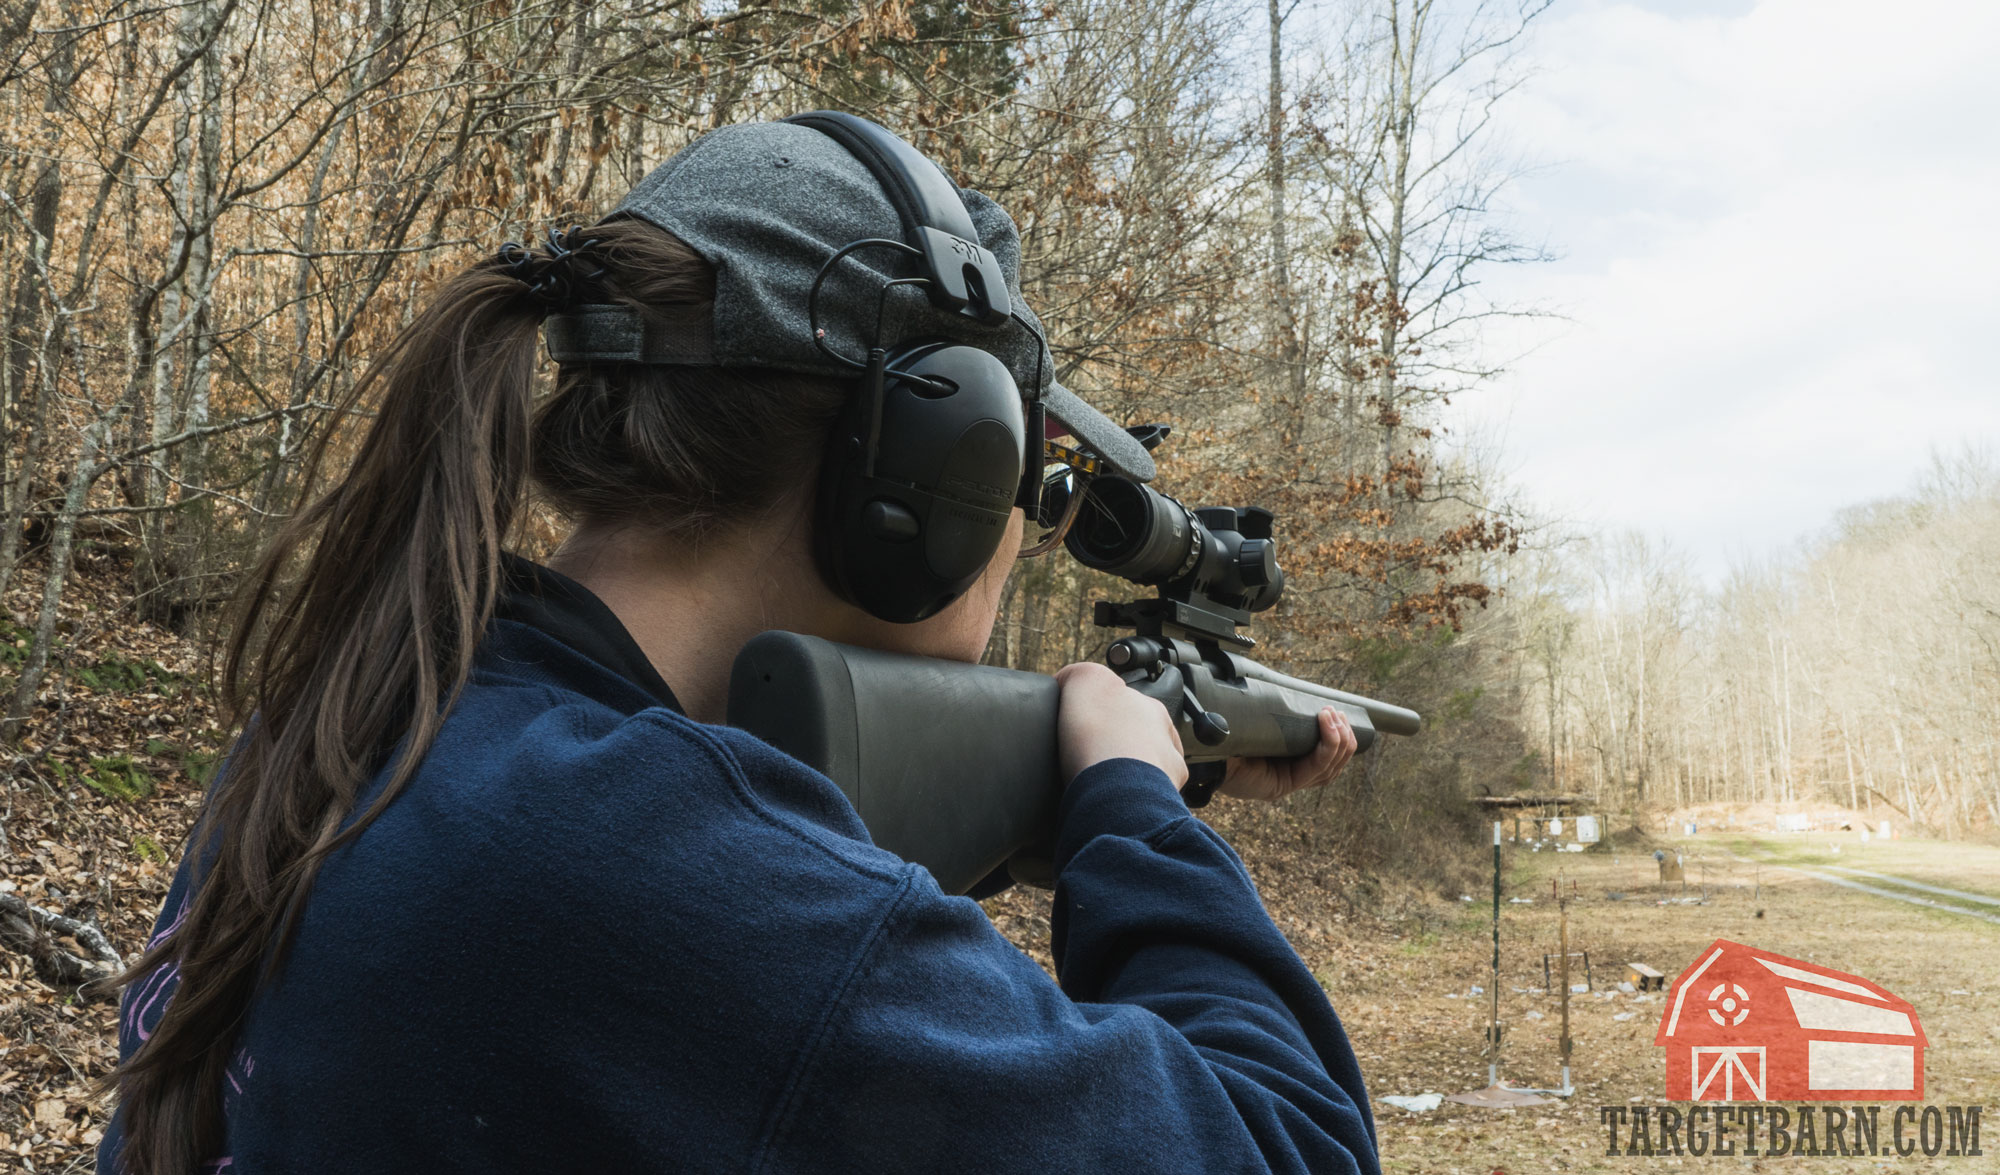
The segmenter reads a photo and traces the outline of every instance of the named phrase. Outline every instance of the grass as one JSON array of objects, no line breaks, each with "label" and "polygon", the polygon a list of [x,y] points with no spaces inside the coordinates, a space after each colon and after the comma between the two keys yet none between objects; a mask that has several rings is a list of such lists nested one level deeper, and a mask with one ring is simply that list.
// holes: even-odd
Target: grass
[{"label": "grass", "polygon": [[[117,799],[131,801],[151,796],[160,782],[153,765],[141,761],[129,753],[92,757],[78,779],[101,794]],[[168,740],[152,738],[145,743],[145,757],[155,761],[162,760],[180,769],[198,786],[206,786],[221,759],[220,752],[203,749],[189,749]],[[58,777],[67,780],[72,778],[71,769],[59,760],[51,763]]]},{"label": "grass", "polygon": [[206,787],[222,757],[220,751],[199,748],[189,749],[169,740],[151,737],[146,744],[146,753],[150,756],[165,759],[174,763],[197,785]]},{"label": "grass", "polygon": [[16,624],[9,618],[0,616],[0,664],[18,669],[25,661],[32,644],[32,631]]},{"label": "grass", "polygon": [[1404,937],[1398,944],[1398,950],[1407,955],[1421,955],[1436,947],[1440,940],[1440,936],[1435,930],[1426,930]]},{"label": "grass", "polygon": [[75,669],[73,675],[77,681],[98,692],[156,692],[166,697],[178,696],[184,680],[152,659],[129,659],[112,654],[88,666]]},{"label": "grass", "polygon": [[[1766,834],[1756,837],[1740,835],[1719,838],[1729,852],[1752,861],[1806,868],[1843,867],[1890,875],[1914,881],[2000,898],[2000,847],[1972,843],[1931,841],[1920,839],[1874,839],[1862,845],[1854,834]],[[1870,878],[1856,878],[1874,884]]]}]

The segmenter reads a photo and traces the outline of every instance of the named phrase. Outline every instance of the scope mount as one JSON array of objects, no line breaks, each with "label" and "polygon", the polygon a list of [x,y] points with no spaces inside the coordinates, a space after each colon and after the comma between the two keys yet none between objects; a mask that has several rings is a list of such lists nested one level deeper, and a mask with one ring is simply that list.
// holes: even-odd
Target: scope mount
[{"label": "scope mount", "polygon": [[1257,646],[1254,639],[1237,631],[1238,626],[1249,622],[1249,613],[1204,599],[1197,603],[1178,598],[1163,588],[1159,597],[1125,602],[1097,601],[1093,610],[1093,622],[1097,627],[1134,629],[1138,636],[1153,638],[1172,637],[1248,649]]}]

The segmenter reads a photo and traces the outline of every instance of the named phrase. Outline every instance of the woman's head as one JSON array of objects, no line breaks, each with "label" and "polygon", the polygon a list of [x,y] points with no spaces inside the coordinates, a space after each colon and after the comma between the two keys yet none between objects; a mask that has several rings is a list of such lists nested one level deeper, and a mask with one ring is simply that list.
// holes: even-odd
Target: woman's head
[{"label": "woman's head", "polygon": [[[829,424],[851,390],[849,381],[786,371],[632,366],[564,368],[547,403],[535,403],[541,325],[550,308],[513,256],[483,260],[445,285],[357,382],[351,401],[372,400],[376,412],[346,474],[288,522],[247,579],[228,644],[222,687],[239,722],[255,715],[210,793],[193,839],[211,850],[179,929],[134,964],[132,976],[169,963],[179,966],[180,985],[148,1042],[117,1071],[129,1170],[188,1173],[223,1144],[219,1085],[231,1038],[274,943],[280,955],[319,861],[396,797],[433,739],[466,675],[501,586],[500,554],[527,498],[530,475],[556,509],[584,528],[627,531],[635,541],[696,544],[794,498],[809,480]],[[682,313],[714,300],[714,273],[690,248],[643,222],[619,221],[595,229],[589,296],[659,314]],[[350,823],[359,793],[399,741],[409,747],[369,811]],[[308,468],[327,454],[323,437]]]},{"label": "woman's head", "polygon": [[[855,388],[853,379],[770,368],[625,364],[562,366],[547,401],[536,404],[536,372],[548,299],[527,279],[556,260],[541,253],[484,260],[445,285],[353,388],[351,401],[373,400],[376,413],[345,476],[288,522],[248,578],[228,644],[222,687],[239,722],[256,714],[209,796],[193,840],[213,849],[178,931],[146,953],[128,975],[176,964],[181,981],[149,1041],[117,1071],[128,1169],[138,1173],[189,1172],[222,1145],[220,1082],[233,1034],[274,941],[280,954],[320,860],[398,796],[447,714],[502,587],[499,556],[533,487],[574,526],[576,542],[670,561],[775,542],[795,615],[818,615],[833,638],[972,660],[983,646],[1014,549],[1009,543],[959,605],[918,625],[889,626],[838,600],[813,571],[808,536],[813,485],[830,426]],[[714,269],[682,241],[629,217],[594,226],[570,276],[586,279],[574,295],[669,318],[706,314],[716,295]],[[368,811],[350,823],[359,793],[399,741],[410,747]],[[327,452],[324,437],[310,459],[308,480]]]},{"label": "woman's head", "polygon": [[[573,525],[557,565],[589,580],[624,569],[643,582],[703,579],[737,587],[738,603],[757,611],[765,627],[788,627],[852,644],[972,661],[983,652],[1018,545],[1021,523],[1018,510],[981,576],[950,607],[915,624],[885,621],[840,598],[813,558],[820,465],[835,417],[857,390],[857,380],[764,368],[621,364],[561,366],[554,395],[534,414],[529,445],[531,477],[542,498]],[[715,296],[714,269],[679,239],[640,220],[625,217],[570,234],[570,242],[585,247],[562,276],[593,275],[569,300],[631,307],[658,324],[707,323]]]}]

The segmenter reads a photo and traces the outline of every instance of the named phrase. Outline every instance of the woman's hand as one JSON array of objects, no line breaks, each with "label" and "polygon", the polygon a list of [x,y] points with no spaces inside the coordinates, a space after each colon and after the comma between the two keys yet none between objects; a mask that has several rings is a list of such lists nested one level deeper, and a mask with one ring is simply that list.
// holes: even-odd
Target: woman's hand
[{"label": "woman's hand", "polygon": [[1058,727],[1060,766],[1065,785],[1087,767],[1114,758],[1131,758],[1154,764],[1162,769],[1178,790],[1189,778],[1181,741],[1164,705],[1128,687],[1118,675],[1101,663],[1077,663],[1066,666],[1054,675],[1061,689]]},{"label": "woman's hand", "polygon": [[1276,800],[1293,792],[1322,786],[1334,779],[1353,757],[1357,748],[1356,738],[1348,719],[1337,709],[1328,706],[1319,714],[1319,740],[1314,751],[1293,760],[1230,758],[1225,779],[1219,790],[1231,796],[1250,799]]}]

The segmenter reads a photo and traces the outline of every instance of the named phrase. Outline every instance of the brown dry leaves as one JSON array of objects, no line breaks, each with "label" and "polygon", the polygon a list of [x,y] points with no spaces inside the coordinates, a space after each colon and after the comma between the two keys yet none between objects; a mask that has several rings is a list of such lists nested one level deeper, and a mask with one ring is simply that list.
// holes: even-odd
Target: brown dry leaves
[{"label": "brown dry leaves", "polygon": [[[0,886],[37,906],[98,924],[128,961],[142,949],[167,888],[200,791],[187,777],[180,754],[147,752],[169,740],[182,750],[214,752],[221,740],[216,716],[204,693],[181,681],[170,699],[156,682],[120,685],[100,673],[101,689],[82,681],[76,670],[109,663],[158,665],[193,677],[201,663],[195,643],[147,625],[133,624],[123,606],[127,569],[109,560],[82,568],[65,601],[65,621],[70,627],[69,671],[58,688],[55,673],[10,762],[0,826],[8,851],[0,857]],[[90,1171],[109,1107],[93,1086],[116,1062],[116,1003],[80,999],[76,991],[46,983],[25,956],[0,951],[0,1169],[11,1159],[36,1172]],[[84,782],[107,773],[98,764],[126,756],[156,782],[153,794],[138,800],[114,799]],[[3,601],[10,613],[27,614],[39,597],[38,566]],[[60,942],[70,953],[82,953],[75,943]]]}]

